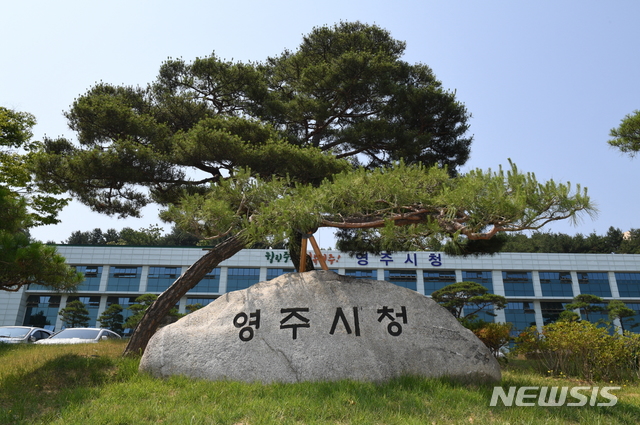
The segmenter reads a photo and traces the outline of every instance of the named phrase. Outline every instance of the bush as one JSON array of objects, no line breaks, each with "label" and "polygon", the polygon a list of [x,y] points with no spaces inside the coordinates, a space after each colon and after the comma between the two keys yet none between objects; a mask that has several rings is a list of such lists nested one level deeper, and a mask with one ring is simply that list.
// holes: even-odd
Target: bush
[{"label": "bush", "polygon": [[541,372],[585,379],[590,381],[599,380],[639,379],[640,375],[640,335],[627,332],[623,334],[616,333],[610,334],[609,329],[597,326],[587,321],[561,321],[544,326],[541,333],[534,327],[529,328],[516,339],[515,353],[524,355],[535,362]]},{"label": "bush", "polygon": [[494,357],[499,358],[501,357],[501,349],[509,344],[511,339],[510,334],[512,327],[512,323],[492,323],[490,322],[477,329],[471,331],[489,348]]}]

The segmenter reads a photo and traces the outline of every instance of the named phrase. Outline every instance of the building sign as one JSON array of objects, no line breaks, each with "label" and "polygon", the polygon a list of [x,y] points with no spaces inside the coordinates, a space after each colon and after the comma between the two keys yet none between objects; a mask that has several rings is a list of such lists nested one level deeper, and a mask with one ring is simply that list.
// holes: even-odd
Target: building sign
[{"label": "building sign", "polygon": [[[368,266],[377,265],[388,266],[395,263],[401,263],[408,267],[420,268],[429,267],[438,267],[442,266],[442,253],[428,253],[427,260],[423,264],[419,264],[419,257],[418,253],[390,253],[382,252],[379,256],[366,253],[360,254],[356,254],[355,257],[358,266]],[[264,254],[270,264],[292,264],[288,251],[269,251]],[[322,254],[326,264],[332,266],[340,266],[341,254]],[[316,266],[320,263],[317,255],[313,251],[309,251],[308,254]],[[421,254],[420,258],[425,257]]]}]

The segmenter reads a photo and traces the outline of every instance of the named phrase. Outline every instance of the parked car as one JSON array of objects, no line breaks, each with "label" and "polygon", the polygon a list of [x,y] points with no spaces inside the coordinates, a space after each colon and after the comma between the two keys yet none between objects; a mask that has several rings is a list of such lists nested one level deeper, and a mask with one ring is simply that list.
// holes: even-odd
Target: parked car
[{"label": "parked car", "polygon": [[118,334],[108,329],[96,328],[67,328],[50,337],[36,342],[38,344],[48,345],[53,344],[69,344],[92,343],[96,343],[105,340],[122,338]]},{"label": "parked car", "polygon": [[23,326],[0,326],[0,343],[29,343],[48,338],[53,334],[53,332],[39,327]]}]

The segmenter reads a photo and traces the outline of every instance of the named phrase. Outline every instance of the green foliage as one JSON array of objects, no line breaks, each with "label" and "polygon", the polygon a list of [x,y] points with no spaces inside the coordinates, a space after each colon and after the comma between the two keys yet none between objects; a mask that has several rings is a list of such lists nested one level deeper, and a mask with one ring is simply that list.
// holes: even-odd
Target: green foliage
[{"label": "green foliage", "polygon": [[618,228],[610,227],[605,235],[599,235],[594,232],[586,236],[580,233],[569,235],[561,233],[541,232],[537,231],[529,235],[518,233],[504,235],[504,244],[500,251],[505,252],[576,253],[640,253],[640,234],[633,229],[625,234]]},{"label": "green foliage", "polygon": [[163,229],[156,225],[152,225],[147,228],[142,228],[135,230],[129,227],[126,227],[119,231],[115,229],[109,229],[105,232],[98,228],[96,228],[91,231],[75,231],[71,235],[64,243],[70,245],[117,245],[140,246],[194,246],[199,244],[200,239],[192,235],[181,230],[174,226],[169,234],[162,234]]},{"label": "green foliage", "polygon": [[99,323],[100,321],[100,326],[111,330],[119,334],[119,335],[123,335],[123,326],[124,318],[122,314],[123,310],[122,306],[115,304],[111,304],[98,318]]},{"label": "green foliage", "polygon": [[586,321],[560,321],[544,326],[540,334],[535,327],[529,328],[517,338],[515,352],[535,360],[538,370],[552,374],[590,380],[624,380],[640,378],[640,334],[626,333],[622,335],[618,333],[610,333],[608,329]]},{"label": "green foliage", "polygon": [[[489,239],[498,233],[538,228],[552,221],[565,218],[574,219],[582,212],[592,213],[594,209],[585,191],[578,188],[575,193],[571,193],[571,186],[552,182],[539,183],[531,173],[521,174],[513,163],[510,171],[486,172],[476,170],[464,176],[452,177],[444,170],[436,167],[428,168],[418,165],[407,165],[401,162],[392,166],[372,170],[360,169],[339,174],[317,187],[297,184],[288,196],[281,195],[262,207],[258,213],[252,216],[252,229],[248,230],[250,236],[257,238],[264,236],[258,232],[268,228],[277,237],[284,238],[291,227],[309,232],[321,226],[343,228],[365,228],[372,232],[379,232],[382,240],[382,249],[393,249],[399,244],[395,241],[410,241],[416,247],[434,246],[434,239],[456,240],[460,237],[475,240]],[[412,246],[407,242],[403,246]]]},{"label": "green foliage", "polygon": [[134,329],[142,318],[147,308],[157,299],[157,295],[153,294],[143,294],[135,299],[136,304],[131,305],[127,308],[132,311],[132,315],[128,317],[124,325],[124,329]]},{"label": "green foliage", "polygon": [[[400,59],[406,46],[379,27],[356,22],[316,28],[305,38],[299,48],[257,64],[227,63],[214,56],[195,59],[192,63],[171,59],[162,65],[157,80],[145,88],[123,87],[100,83],[76,100],[66,115],[71,128],[77,132],[80,147],[65,139],[45,140],[35,158],[37,174],[42,187],[66,190],[96,211],[123,216],[138,214],[141,207],[151,202],[187,211],[200,201],[190,197],[211,196],[226,179],[236,179],[243,186],[246,173],[265,182],[275,178],[314,186],[351,166],[343,157],[355,164],[365,160],[369,168],[391,163],[402,158],[409,162],[448,167],[451,174],[468,159],[471,137],[465,137],[469,115],[454,93],[444,90],[427,65],[409,65]],[[230,203],[224,199],[219,202],[208,201],[212,216],[219,210],[229,219],[217,221],[225,229],[207,233],[223,237],[233,225],[248,218],[240,202]],[[194,221],[187,219],[183,230],[191,231]],[[230,217],[229,211],[241,217]]]},{"label": "green foliage", "polygon": [[608,141],[609,145],[618,149],[622,152],[628,154],[633,157],[640,151],[640,110],[637,110],[632,113],[625,116],[621,121],[619,127],[610,130],[610,135],[613,139]]},{"label": "green foliage", "polygon": [[52,188],[46,193],[39,191],[32,180],[31,169],[33,160],[38,143],[31,141],[33,127],[36,123],[35,117],[29,113],[14,111],[0,106],[0,187],[6,187],[25,200],[28,212],[28,221],[31,226],[57,223],[57,213],[68,203],[68,199],[63,199],[53,196],[64,192],[58,188]]},{"label": "green foliage", "polygon": [[0,290],[15,291],[28,284],[39,284],[58,291],[72,291],[83,281],[83,276],[67,265],[64,258],[57,253],[55,247],[32,241],[29,236],[27,230],[31,223],[26,200],[0,185]]},{"label": "green foliage", "polygon": [[640,254],[640,229],[631,229],[625,233],[625,236],[617,252],[619,253]]},{"label": "green foliage", "polygon": [[[636,311],[630,308],[623,302],[619,300],[610,300],[606,308],[608,312],[609,318],[612,320],[619,319],[621,329],[624,333],[626,324],[624,320],[636,316]],[[631,329],[639,325],[638,324],[636,323],[631,325]]]},{"label": "green foliage", "polygon": [[387,31],[379,27],[358,22],[342,22],[332,26],[315,27],[304,39],[296,51],[286,51],[279,56],[270,58],[258,68],[266,75],[266,89],[263,96],[251,104],[253,112],[261,119],[273,123],[295,143],[314,146],[342,157],[356,157],[367,168],[378,167],[402,159],[408,162],[447,167],[452,173],[468,159],[471,137],[465,137],[469,115],[463,104],[455,100],[455,94],[444,89],[428,66],[421,64],[411,65],[401,60],[406,44],[393,39]]},{"label": "green foliage", "polygon": [[88,327],[90,318],[89,312],[83,302],[79,300],[74,300],[67,303],[65,308],[62,308],[59,312],[60,317],[67,327]]},{"label": "green foliage", "polygon": [[432,299],[440,304],[448,310],[457,318],[462,318],[464,310],[464,318],[471,319],[476,317],[478,313],[488,308],[495,310],[499,310],[505,308],[507,304],[506,298],[502,296],[489,293],[487,288],[477,282],[465,281],[451,284],[431,293]]},{"label": "green foliage", "polygon": [[30,240],[28,229],[37,225],[57,223],[56,214],[67,202],[36,191],[30,175],[31,151],[35,143],[30,141],[32,134],[31,130],[35,123],[35,119],[31,114],[13,111],[0,106],[0,290],[17,291],[24,285],[39,284],[54,290],[65,291],[75,289],[82,280],[82,275],[77,273],[65,264],[64,258],[57,254],[55,248]]},{"label": "green foliage", "polygon": [[482,325],[472,330],[475,335],[489,348],[494,357],[501,358],[502,351],[501,350],[507,346],[512,339],[510,334],[513,327],[513,323],[504,323],[484,322]]},{"label": "green foliage", "polygon": [[571,310],[563,310],[559,315],[557,321],[567,321],[571,322],[575,321],[579,321],[581,318],[579,314]]},{"label": "green foliage", "polygon": [[[136,303],[127,308],[134,313],[126,319],[123,327],[126,329],[135,329],[149,307],[158,297],[156,294],[143,294],[135,299]],[[177,308],[173,307],[168,313],[164,321],[166,325],[180,318]]]},{"label": "green foliage", "polygon": [[204,307],[203,305],[199,303],[194,303],[196,304],[190,304],[186,306],[187,314],[193,313],[194,312]]},{"label": "green foliage", "polygon": [[589,313],[596,312],[600,312],[605,311],[604,300],[600,297],[594,295],[588,294],[581,294],[573,297],[573,302],[565,305],[565,310],[573,310],[578,309],[581,313],[585,315],[586,320],[589,321]]}]

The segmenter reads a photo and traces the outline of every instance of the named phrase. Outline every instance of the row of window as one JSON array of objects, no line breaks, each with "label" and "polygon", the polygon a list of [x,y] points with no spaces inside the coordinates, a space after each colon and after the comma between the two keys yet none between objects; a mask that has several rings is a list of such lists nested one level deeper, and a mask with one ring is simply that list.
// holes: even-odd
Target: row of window
[{"label": "row of window", "polygon": [[[106,292],[139,292],[142,267],[128,267],[110,266]],[[539,272],[540,283],[543,296],[556,297],[574,297],[570,272]],[[502,271],[502,277],[505,296],[534,296],[532,272],[512,271]],[[578,283],[580,287],[580,292],[611,298],[612,294],[607,272],[577,272]],[[182,273],[182,267],[149,267],[146,292],[161,292],[168,288]],[[260,270],[256,268],[228,268],[227,291],[244,289],[259,281]],[[428,295],[437,290],[456,281],[455,271],[451,270],[423,271],[424,293]],[[614,273],[620,297],[640,297],[640,273]],[[410,289],[417,290],[417,270],[385,270],[385,280]],[[85,280],[80,290],[85,291],[99,291],[102,274],[102,266],[76,266],[77,270],[85,274]],[[220,293],[220,268],[215,268],[191,291],[205,293]],[[462,280],[477,282],[488,288],[489,292],[493,292],[492,271],[462,271]],[[346,270],[346,275],[359,278],[376,279],[378,273],[374,270]],[[294,269],[268,268],[267,273],[267,281]],[[46,289],[33,284],[30,289]]]},{"label": "row of window", "polygon": [[[27,300],[27,308],[23,325],[36,326],[53,330],[57,321],[60,309],[61,299],[61,295],[30,295]],[[98,326],[97,320],[101,296],[69,296],[67,299],[67,304],[72,301],[79,300],[83,303],[89,312],[90,320],[90,326]],[[114,304],[120,305],[123,309],[122,314],[124,322],[134,313],[127,308],[136,303],[137,296],[108,296],[106,302],[106,308]],[[205,306],[216,299],[214,298],[198,297],[200,298],[187,298],[186,304],[188,312],[190,305],[194,305]]]},{"label": "row of window", "polygon": [[[30,295],[27,300],[27,309],[24,324],[52,329],[56,322],[61,304],[61,295]],[[534,303],[530,301],[523,302],[509,302],[504,310],[505,321],[513,323],[513,337],[525,329],[536,324]],[[561,312],[565,310],[566,302],[546,302],[540,301],[540,308],[544,324],[548,324],[557,320]],[[91,326],[97,325],[98,312],[100,301],[100,296],[69,296],[66,303],[78,299],[83,302],[89,311]],[[118,304],[124,308],[122,313],[125,321],[132,313],[127,307],[135,303],[135,296],[108,296],[106,302],[106,308],[113,304]],[[625,319],[625,328],[637,333],[638,329],[634,327],[640,324],[640,303],[626,303],[629,308],[634,309],[637,315]],[[187,311],[190,305],[206,306],[216,298],[199,297],[187,298]],[[587,319],[592,322],[596,322],[600,319],[607,319],[607,313],[592,312]],[[490,313],[484,313],[479,317],[490,322],[494,320]]]}]

